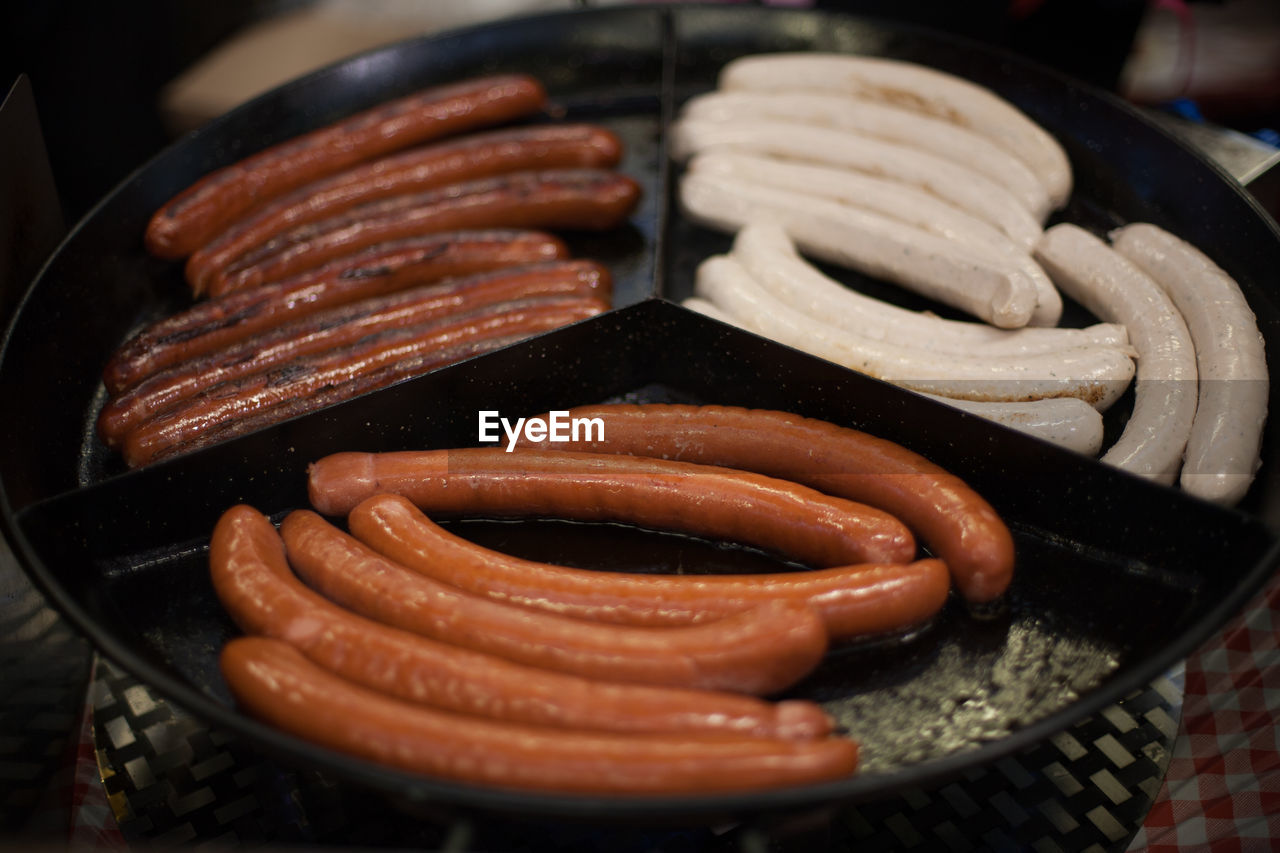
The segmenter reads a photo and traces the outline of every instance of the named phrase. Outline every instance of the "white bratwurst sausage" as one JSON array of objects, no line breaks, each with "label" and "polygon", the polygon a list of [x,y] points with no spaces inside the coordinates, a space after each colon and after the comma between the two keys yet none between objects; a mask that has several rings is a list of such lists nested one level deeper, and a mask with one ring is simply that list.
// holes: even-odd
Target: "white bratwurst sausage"
[{"label": "white bratwurst sausage", "polygon": [[[1012,402],[959,400],[931,394],[923,394],[931,399],[1086,455],[1096,455],[1103,440],[1103,423],[1101,413],[1083,400],[1071,397]],[[690,297],[680,303],[686,308],[726,324],[752,331],[742,323],[706,300],[698,297]]]},{"label": "white bratwurst sausage", "polygon": [[1191,494],[1226,505],[1237,503],[1247,492],[1260,463],[1260,448],[1267,412],[1269,381],[1263,339],[1256,319],[1236,281],[1199,250],[1179,238],[1151,224],[1135,223],[1116,230],[1111,236],[1115,249],[1140,267],[1167,292],[1186,320],[1197,357],[1199,381],[1198,406],[1187,445],[1180,483]]},{"label": "white bratwurst sausage", "polygon": [[1024,250],[1029,250],[1042,232],[1041,224],[1004,188],[974,171],[924,152],[851,132],[789,122],[764,120],[722,122],[690,119],[678,121],[672,129],[672,156],[681,161],[713,147],[768,154],[780,158],[830,165],[886,178],[923,190],[991,224]]},{"label": "white bratwurst sausage", "polygon": [[808,315],[869,338],[898,343],[910,342],[911,346],[969,356],[994,355],[1025,355],[1082,346],[1111,346],[1132,355],[1126,330],[1118,324],[1100,323],[1083,329],[1067,328],[1043,328],[999,329],[987,324],[946,319],[932,314],[908,310],[863,294],[831,278],[804,259],[780,225],[762,222],[748,224],[737,233],[731,254],[773,295]]},{"label": "white bratwurst sausage", "polygon": [[1028,325],[1055,326],[1061,318],[1064,303],[1052,282],[1027,251],[1017,246],[1005,235],[989,224],[923,191],[888,180],[843,169],[775,159],[767,156],[713,148],[695,156],[687,166],[688,172],[717,175],[736,182],[747,182],[826,198],[886,216],[1011,262],[1036,285],[1037,302]]},{"label": "white bratwurst sausage", "polygon": [[842,204],[794,192],[736,182],[712,175],[689,173],[681,181],[680,202],[686,214],[695,222],[731,233],[752,222],[771,221],[781,226],[805,253],[890,281],[969,313],[1002,328],[1019,328],[1028,324],[1037,303],[1036,285],[1018,268],[960,244],[888,218]]},{"label": "white bratwurst sausage", "polygon": [[1134,408],[1121,436],[1102,457],[1103,462],[1167,485],[1175,482],[1196,411],[1197,377],[1195,350],[1183,316],[1163,290],[1145,273],[1097,237],[1075,225],[1066,222],[1048,229],[1036,249],[1036,256],[1062,290],[1099,318],[1125,325],[1138,356]]},{"label": "white bratwurst sausage", "polygon": [[1005,187],[1038,221],[1043,222],[1053,208],[1047,191],[1029,167],[983,136],[936,118],[898,107],[843,95],[799,91],[782,93],[743,91],[715,91],[693,97],[682,107],[681,118],[726,121],[779,119],[855,132],[924,151],[966,167]]},{"label": "white bratwurst sausage", "polygon": [[1028,165],[1044,185],[1054,207],[1061,207],[1070,195],[1072,182],[1071,166],[1063,149],[1049,133],[1008,102],[982,86],[939,70],[904,61],[844,54],[782,53],[742,57],[727,64],[720,73],[720,89],[784,92],[790,90],[832,92],[890,104],[934,116],[984,136]]},{"label": "white bratwurst sausage", "polygon": [[777,341],[863,373],[919,391],[960,399],[983,401],[1016,401],[1057,397],[1079,397],[1102,411],[1112,404],[1130,382],[1134,371],[1132,359],[1117,350],[1104,347],[1077,348],[1027,356],[967,358],[867,339],[836,328],[807,316],[772,296],[733,258],[721,255],[707,259],[698,267],[694,294],[711,303],[746,328]]}]

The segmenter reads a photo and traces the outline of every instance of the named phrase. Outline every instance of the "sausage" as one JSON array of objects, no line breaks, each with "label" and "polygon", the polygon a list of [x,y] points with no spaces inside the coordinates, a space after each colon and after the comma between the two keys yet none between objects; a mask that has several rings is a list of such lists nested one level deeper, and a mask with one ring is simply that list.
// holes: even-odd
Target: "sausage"
[{"label": "sausage", "polygon": [[792,162],[761,155],[714,149],[694,157],[688,165],[688,171],[720,176],[728,179],[812,195],[873,212],[989,254],[996,259],[1009,262],[1018,269],[1036,286],[1036,302],[1027,325],[1053,327],[1060,320],[1063,308],[1061,297],[1049,279],[1027,252],[989,224],[920,190],[892,181],[843,169]]},{"label": "sausage", "polygon": [[1101,413],[1088,403],[1075,397],[1049,398],[1037,400],[1004,402],[976,402],[924,394],[936,401],[1028,434],[1084,455],[1096,456],[1100,450],[1104,439],[1104,425]]},{"label": "sausage", "polygon": [[750,223],[738,232],[730,253],[765,289],[812,317],[824,318],[833,325],[876,339],[910,342],[912,346],[961,355],[1021,355],[1056,351],[1077,346],[1111,346],[1128,352],[1128,334],[1122,325],[1099,323],[1082,329],[1025,327],[1013,330],[999,329],[983,323],[948,320],[930,313],[911,311],[862,294],[830,278],[800,256],[784,229],[772,223]]},{"label": "sausage", "polygon": [[288,642],[325,670],[368,688],[409,701],[456,712],[534,725],[630,732],[686,732],[709,731],[791,739],[810,739],[828,734],[833,724],[818,704],[802,700],[788,700],[774,704],[739,695],[596,681],[522,665],[382,625],[341,609],[300,582],[288,566],[283,542],[272,523],[255,509],[241,504],[226,511],[215,526],[210,545],[210,572],[216,594],[232,619],[246,632]]},{"label": "sausage", "polygon": [[1125,390],[1135,371],[1128,353],[1109,347],[1081,347],[1020,356],[1003,355],[968,357],[880,341],[838,328],[795,309],[770,294],[731,256],[712,256],[698,267],[694,294],[712,303],[741,327],[838,364],[917,391],[966,400],[1007,402],[1058,397],[1077,397],[1105,411]]},{"label": "sausage", "polygon": [[[200,303],[149,325],[120,347],[104,368],[103,381],[109,393],[117,395],[159,370],[248,338],[288,321],[332,307],[414,286],[510,266],[566,258],[569,252],[561,239],[536,231],[493,230],[438,233],[385,244],[287,280]],[[443,284],[441,294],[457,285]]]},{"label": "sausage", "polygon": [[426,285],[375,297],[312,314],[243,341],[194,358],[160,372],[109,401],[100,412],[97,423],[99,435],[108,447],[118,447],[125,434],[137,424],[215,385],[274,368],[297,358],[348,345],[382,331],[418,325],[455,314],[542,296],[572,296],[593,297],[608,305],[611,283],[608,270],[593,261],[579,260],[519,266],[458,280],[448,288]]},{"label": "sausage", "polygon": [[[958,477],[896,443],[827,422],[782,412],[731,407],[651,404],[582,406],[569,410],[569,417],[601,418],[605,440],[584,439],[556,445],[564,450],[645,456],[736,468],[803,483],[821,491],[880,507],[904,521],[948,567],[961,593],[970,601],[987,602],[1000,596],[1012,580],[1015,554],[1012,534],[991,505]],[[522,449],[541,446],[521,441]]]},{"label": "sausage", "polygon": [[532,114],[546,106],[546,95],[539,81],[524,75],[497,75],[431,88],[371,108],[316,130],[294,137],[206,175],[163,205],[152,217],[145,232],[145,245],[154,255],[174,259],[184,257],[209,241],[232,222],[257,205],[301,185],[360,162],[411,145]]},{"label": "sausage", "polygon": [[372,692],[325,672],[284,642],[263,638],[236,638],[225,646],[220,659],[222,674],[238,705],[251,715],[302,740],[400,769],[466,783],[514,789],[597,795],[711,794],[774,788],[831,781],[847,777],[856,770],[858,747],[844,738],[797,741],[717,735],[616,734],[531,727],[472,718],[416,706]]},{"label": "sausage", "polygon": [[780,92],[738,91],[715,91],[693,97],[682,106],[681,117],[714,121],[754,120],[763,117],[856,132],[923,151],[966,167],[1005,187],[1037,221],[1043,222],[1054,206],[1045,188],[1029,167],[981,135],[936,118],[893,105],[838,94],[798,91]]},{"label": "sausage", "polygon": [[1072,174],[1069,160],[1058,141],[1018,109],[988,89],[948,73],[910,62],[879,57],[813,53],[781,53],[738,58],[722,67],[718,83],[720,89],[787,92],[795,90],[829,92],[897,106],[938,118],[988,139],[1026,164],[1044,185],[1054,208],[1063,206],[1071,193]]},{"label": "sausage", "polygon": [[905,526],[891,515],[796,484],[747,472],[666,460],[613,457],[548,450],[540,453],[509,453],[498,447],[445,450],[333,454],[311,464],[308,474],[308,494],[313,507],[325,515],[345,515],[366,498],[383,491],[402,495],[427,512],[464,513],[503,516],[547,516],[589,521],[618,521],[752,545],[812,566],[825,567],[868,562],[901,563],[915,558],[915,541]]},{"label": "sausage", "polygon": [[1198,401],[1179,482],[1182,488],[1195,496],[1226,505],[1233,505],[1245,496],[1260,464],[1260,446],[1267,413],[1269,380],[1264,341],[1255,317],[1237,282],[1200,250],[1153,224],[1135,223],[1114,231],[1111,237],[1114,248],[1145,271],[1169,295],[1187,323],[1196,354],[1199,384]]},{"label": "sausage", "polygon": [[632,178],[607,170],[569,169],[512,173],[359,205],[342,214],[292,229],[249,253],[210,280],[209,293],[216,295],[279,280],[343,255],[383,242],[435,231],[474,228],[529,228],[606,230],[621,224],[635,207],[640,195],[639,185]]},{"label": "sausage", "polygon": [[412,327],[379,332],[347,346],[299,358],[284,365],[218,384],[147,420],[127,432],[119,448],[129,466],[141,466],[248,431],[247,422],[259,427],[264,421],[248,419],[269,413],[268,424],[382,387],[487,349],[499,342],[508,342],[594,316],[608,309],[607,303],[591,297],[539,297],[487,307]]},{"label": "sausage", "polygon": [[197,429],[179,431],[142,464],[150,464],[231,440],[352,399],[364,393],[386,387],[401,380],[415,377],[438,368],[454,364],[469,358],[495,351],[527,339],[532,332],[512,332],[472,337],[459,343],[429,348],[425,351],[412,354],[392,363],[328,385],[304,396],[287,396],[282,401],[260,407],[229,420],[199,425]]},{"label": "sausage", "polygon": [[1049,228],[1035,250],[1036,257],[1065,293],[1099,318],[1125,325],[1138,355],[1133,409],[1120,436],[1101,458],[1103,462],[1161,483],[1172,484],[1176,479],[1196,411],[1197,378],[1196,353],[1185,320],[1171,299],[1147,274],[1092,234],[1068,222]]},{"label": "sausage", "polygon": [[700,152],[724,149],[770,155],[783,159],[805,161],[880,176],[926,192],[974,216],[1004,233],[1017,247],[1028,251],[1042,231],[1040,223],[1002,186],[969,169],[927,153],[852,132],[761,119],[720,122],[684,118],[673,126],[673,155],[682,160]]},{"label": "sausage", "polygon": [[[1077,452],[1092,456],[1097,454],[1101,447],[1104,433],[1101,413],[1085,401],[1071,397],[1009,402],[974,401],[922,394],[939,402],[1020,431]],[[739,325],[734,319],[711,303],[698,297],[689,297],[680,303],[683,307],[728,325]]]},{"label": "sausage", "polygon": [[582,570],[519,559],[478,546],[439,528],[407,499],[395,494],[378,494],[360,503],[348,516],[350,532],[373,550],[421,574],[490,599],[597,621],[628,625],[663,626],[695,624],[741,612],[771,600],[791,600],[808,603],[821,617],[833,641],[889,634],[920,626],[939,613],[948,596],[949,579],[945,565],[940,560],[924,560],[906,565],[865,564],[822,570],[743,575],[663,575]]},{"label": "sausage", "polygon": [[195,296],[203,294],[211,277],[244,253],[294,227],[336,215],[361,203],[507,172],[543,168],[594,167],[605,168],[615,166],[621,158],[622,144],[615,134],[602,127],[579,124],[553,124],[499,130],[473,134],[387,157],[308,184],[276,199],[233,224],[189,257],[184,271]]},{"label": "sausage", "polygon": [[698,223],[730,234],[753,222],[772,221],[780,225],[806,254],[880,278],[969,313],[1000,328],[1019,328],[1029,323],[1039,299],[1034,282],[1013,263],[872,212],[798,192],[731,180],[718,176],[689,171],[680,181],[679,200],[685,214]]},{"label": "sausage", "polygon": [[310,586],[341,605],[382,623],[528,665],[609,681],[740,692],[758,695],[773,694],[797,683],[819,663],[828,645],[822,620],[806,605],[792,601],[773,601],[714,622],[684,627],[648,628],[601,624],[489,600],[427,578],[382,557],[309,510],[298,510],[287,516],[280,527],[291,566]]}]

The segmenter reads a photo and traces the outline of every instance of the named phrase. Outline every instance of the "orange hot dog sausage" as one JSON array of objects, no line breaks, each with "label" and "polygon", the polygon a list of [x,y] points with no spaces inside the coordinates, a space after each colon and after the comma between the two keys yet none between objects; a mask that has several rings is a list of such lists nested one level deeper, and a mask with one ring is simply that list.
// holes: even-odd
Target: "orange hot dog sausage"
[{"label": "orange hot dog sausage", "polygon": [[245,255],[208,281],[208,291],[215,295],[280,280],[340,256],[363,250],[379,243],[437,231],[479,228],[525,228],[606,230],[622,223],[634,208],[640,196],[639,186],[632,178],[608,170],[569,169],[512,173],[359,205],[339,215],[292,229]]},{"label": "orange hot dog sausage", "polygon": [[166,410],[210,387],[277,367],[301,357],[343,347],[380,332],[417,325],[474,310],[506,304],[516,308],[516,300],[547,296],[579,296],[597,298],[608,304],[612,281],[604,266],[581,259],[511,267],[457,281],[447,288],[426,285],[370,298],[306,316],[240,342],[188,360],[159,372],[106,403],[97,421],[99,435],[108,447],[118,447],[126,434],[144,420]]},{"label": "orange hot dog sausage", "polygon": [[481,547],[449,533],[432,522],[406,498],[393,494],[379,494],[360,503],[347,518],[352,534],[374,550],[415,571],[454,586],[501,601],[604,622],[649,626],[691,624],[739,612],[773,599],[806,601],[823,619],[832,640],[871,636],[913,628],[934,617],[946,602],[950,587],[947,569],[940,560],[922,560],[908,565],[870,564],[823,570],[747,575],[660,575],[575,569],[519,559]]},{"label": "orange hot dog sausage", "polygon": [[300,510],[287,516],[281,527],[290,564],[308,584],[343,606],[386,624],[526,664],[611,681],[731,691],[762,695],[782,690],[800,680],[819,663],[828,645],[820,618],[805,605],[778,601],[710,623],[686,627],[646,628],[601,624],[495,602],[431,580],[382,557],[310,511]]},{"label": "orange hot dog sausage", "polygon": [[317,178],[380,155],[429,140],[529,115],[546,106],[546,95],[540,83],[525,75],[496,75],[431,88],[382,104],[311,132],[287,140],[206,175],[162,206],[149,222],[144,239],[147,250],[163,258],[182,258],[209,241],[230,223],[259,204]]},{"label": "orange hot dog sausage", "polygon": [[507,172],[535,169],[615,166],[621,158],[622,144],[615,134],[605,128],[580,124],[554,124],[522,127],[472,134],[386,157],[308,184],[273,201],[235,223],[189,257],[184,273],[194,295],[203,294],[211,277],[246,252],[292,228],[335,215],[362,203]]},{"label": "orange hot dog sausage", "polygon": [[313,506],[322,513],[341,516],[378,491],[401,494],[425,511],[501,515],[541,515],[582,520],[621,521],[752,545],[818,567],[867,562],[908,562],[915,556],[915,542],[907,529],[889,514],[795,484],[747,472],[674,461],[555,451],[508,453],[498,447],[451,450],[334,454],[309,466],[309,494]]},{"label": "orange hot dog sausage", "polygon": [[528,666],[391,628],[341,609],[300,582],[287,564],[283,541],[270,521],[255,509],[241,504],[225,512],[215,527],[210,544],[210,571],[215,592],[233,620],[246,632],[286,641],[327,671],[382,693],[447,710],[527,724],[626,732],[717,732],[790,739],[809,739],[829,734],[832,722],[818,705],[801,699],[773,703],[735,694],[622,684],[593,680]]},{"label": "orange hot dog sausage", "polygon": [[[288,280],[198,303],[183,311],[152,324],[123,344],[113,355],[104,370],[103,381],[110,394],[121,393],[159,370],[242,340],[289,321],[331,307],[420,285],[517,265],[567,258],[569,252],[561,239],[536,231],[493,230],[439,233],[381,245]],[[453,287],[466,288],[467,284],[441,283],[442,293]]]},{"label": "orange hot dog sausage", "polygon": [[608,310],[609,304],[595,297],[546,296],[496,304],[412,327],[382,331],[337,349],[299,357],[281,366],[233,379],[209,388],[127,431],[119,447],[128,465],[141,466],[246,432],[249,423],[260,425],[259,416],[284,411],[288,418],[408,378],[489,348],[494,341],[508,342],[585,319]]},{"label": "orange hot dog sausage", "polygon": [[989,602],[1001,596],[1012,580],[1015,558],[1013,539],[1008,528],[989,503],[957,477],[923,457],[892,442],[822,421],[781,412],[718,406],[656,405],[583,406],[570,412],[569,417],[603,417],[605,442],[557,444],[558,448],[684,460],[744,469],[808,484],[816,489],[879,507],[902,519],[948,567],[961,594],[970,602]]},{"label": "orange hot dog sausage", "polygon": [[708,735],[624,735],[538,728],[466,717],[410,705],[351,684],[320,669],[287,644],[264,638],[237,638],[224,647],[221,659],[222,673],[238,703],[252,715],[295,736],[338,751],[410,771],[471,783],[529,790],[606,794],[700,794],[765,789],[847,778],[857,767],[857,745],[842,738],[799,741]]}]

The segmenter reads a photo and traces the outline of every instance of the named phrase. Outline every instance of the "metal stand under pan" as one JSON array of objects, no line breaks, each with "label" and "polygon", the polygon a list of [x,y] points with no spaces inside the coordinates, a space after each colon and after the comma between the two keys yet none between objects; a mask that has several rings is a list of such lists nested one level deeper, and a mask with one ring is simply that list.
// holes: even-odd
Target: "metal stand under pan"
[{"label": "metal stand under pan", "polygon": [[123,837],[131,843],[169,846],[195,844],[427,849],[452,853],[563,850],[608,853],[683,851],[687,853],[763,853],[767,851],[975,851],[980,850],[1125,851],[1160,788],[1176,732],[1182,693],[1180,682],[1163,677],[1048,740],[940,786],[910,789],[885,799],[712,826],[603,825],[532,820],[505,820],[425,803],[396,803],[317,772],[294,769],[264,757],[254,746],[216,729],[163,699],[118,668],[104,661],[92,686],[96,742],[105,788]]}]

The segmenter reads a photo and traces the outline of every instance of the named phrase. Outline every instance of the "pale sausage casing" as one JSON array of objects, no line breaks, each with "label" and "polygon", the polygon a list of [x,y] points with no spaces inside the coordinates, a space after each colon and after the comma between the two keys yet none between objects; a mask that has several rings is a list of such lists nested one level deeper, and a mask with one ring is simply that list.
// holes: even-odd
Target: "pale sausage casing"
[{"label": "pale sausage casing", "polygon": [[1264,341],[1255,316],[1236,281],[1201,251],[1167,231],[1148,223],[1133,223],[1111,234],[1115,249],[1145,270],[1170,296],[1186,320],[1196,352],[1199,383],[1197,410],[1188,441],[1180,482],[1185,491],[1208,500],[1228,505],[1238,502],[1248,490],[1259,466],[1262,431],[1267,416],[1269,381]]}]

